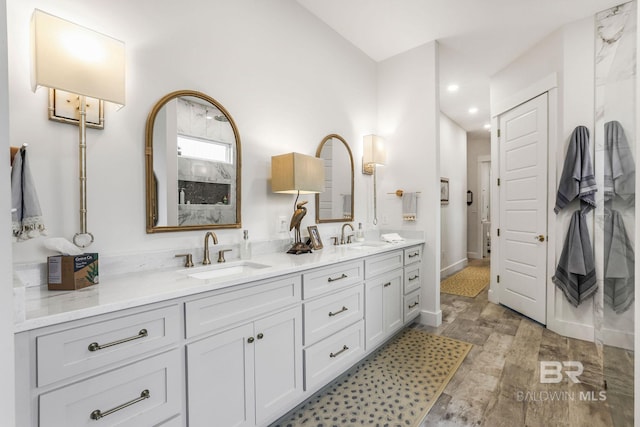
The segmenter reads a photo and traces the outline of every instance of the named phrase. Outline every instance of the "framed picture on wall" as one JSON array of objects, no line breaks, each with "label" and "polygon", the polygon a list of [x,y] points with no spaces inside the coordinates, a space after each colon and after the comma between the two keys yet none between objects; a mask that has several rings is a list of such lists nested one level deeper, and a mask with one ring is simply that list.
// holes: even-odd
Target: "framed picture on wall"
[{"label": "framed picture on wall", "polygon": [[444,204],[448,204],[449,200],[449,180],[450,179],[441,177],[440,182],[440,192],[441,204],[446,205]]},{"label": "framed picture on wall", "polygon": [[321,240],[317,226],[308,226],[307,228],[309,235],[311,243],[312,248],[317,250],[323,248],[323,244]]}]

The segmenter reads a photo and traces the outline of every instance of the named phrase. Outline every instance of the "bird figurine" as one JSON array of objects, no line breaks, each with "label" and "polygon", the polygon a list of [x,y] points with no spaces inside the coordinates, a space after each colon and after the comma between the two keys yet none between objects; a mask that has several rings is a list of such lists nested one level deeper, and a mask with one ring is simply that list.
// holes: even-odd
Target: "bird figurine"
[{"label": "bird figurine", "polygon": [[302,242],[300,230],[300,227],[302,220],[306,214],[307,210],[304,206],[309,201],[302,201],[296,204],[296,208],[290,222],[290,231],[295,228],[294,239],[294,244],[287,253],[298,254],[307,253],[311,252],[311,248],[309,246]]}]

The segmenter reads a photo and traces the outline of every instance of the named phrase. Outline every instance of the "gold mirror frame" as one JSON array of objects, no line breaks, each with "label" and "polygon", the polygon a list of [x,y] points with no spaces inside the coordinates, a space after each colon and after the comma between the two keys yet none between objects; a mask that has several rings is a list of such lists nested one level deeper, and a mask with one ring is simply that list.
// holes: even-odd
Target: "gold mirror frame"
[{"label": "gold mirror frame", "polygon": [[349,157],[351,173],[351,217],[349,218],[341,217],[343,218],[320,218],[320,194],[315,194],[316,214],[316,223],[352,222],[355,216],[354,207],[354,164],[352,152],[348,144],[344,138],[337,134],[329,134],[323,138],[316,151],[316,157],[321,159],[321,153],[324,146],[327,142],[334,138],[342,142],[347,151]]},{"label": "gold mirror frame", "polygon": [[[221,104],[211,97],[201,92],[189,90],[179,90],[166,95],[157,102],[149,114],[146,122],[145,137],[146,198],[146,233],[199,230],[241,228],[241,177],[242,173],[241,150],[241,143],[237,126],[229,113]],[[226,116],[232,128],[235,137],[236,193],[236,222],[224,224],[209,224],[166,226],[155,225],[155,219],[158,215],[157,192],[153,166],[153,132],[157,114],[169,101],[182,97],[195,97],[210,103]]]}]

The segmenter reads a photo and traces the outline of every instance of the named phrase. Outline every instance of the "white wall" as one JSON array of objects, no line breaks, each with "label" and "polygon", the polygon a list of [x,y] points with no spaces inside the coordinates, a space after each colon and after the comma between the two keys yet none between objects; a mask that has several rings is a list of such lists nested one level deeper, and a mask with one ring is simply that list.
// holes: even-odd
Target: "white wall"
[{"label": "white wall", "polygon": [[[378,203],[380,227],[407,231],[422,231],[427,242],[423,256],[425,272],[422,293],[423,301],[422,322],[435,325],[441,322],[439,287],[440,277],[440,252],[439,151],[438,58],[438,46],[436,42],[431,42],[379,63],[378,90],[378,134],[386,138],[388,155],[387,164],[379,169]],[[412,192],[419,192],[416,221],[402,221],[402,200],[393,194],[397,189]],[[371,188],[369,179],[367,190],[368,201],[370,206]]]},{"label": "white wall", "polygon": [[[12,146],[29,142],[31,162],[44,216],[51,236],[71,237],[79,230],[77,160],[77,128],[47,120],[47,91],[43,88],[32,94],[29,81],[29,19],[35,7],[125,41],[127,54],[126,105],[120,112],[107,103],[105,130],[88,129],[88,230],[95,235],[95,243],[89,248],[104,256],[133,254],[145,251],[200,247],[203,232],[164,233],[153,235],[145,234],[144,129],[147,115],[159,98],[173,90],[192,89],[207,93],[226,107],[238,125],[243,150],[242,211],[243,225],[256,240],[274,237],[278,215],[292,215],[293,196],[274,194],[270,191],[270,156],[295,151],[313,155],[322,138],[329,133],[338,133],[350,143],[356,161],[362,156],[361,138],[376,127],[376,64],[296,3],[288,0],[233,2],[221,0],[192,0],[173,2],[115,0],[105,3],[64,0],[53,2],[42,0],[10,0],[7,5],[9,43],[10,139]],[[49,252],[43,248],[41,239],[13,245],[14,262],[44,262]],[[362,174],[357,174],[355,219],[363,222],[365,214]],[[241,230],[219,230],[218,235],[223,244],[240,241]],[[311,202],[303,226],[314,224],[315,203]],[[321,226],[321,234],[330,233]]]},{"label": "white wall", "polygon": [[466,203],[467,179],[466,161],[467,157],[467,133],[444,114],[440,114],[440,176],[449,179],[449,203],[441,206],[441,273],[443,277],[454,273],[465,267],[467,263],[467,207]]},{"label": "white wall", "polygon": [[7,81],[7,48],[6,5],[5,0],[0,0],[0,160],[0,170],[2,174],[0,181],[0,213],[0,229],[5,230],[4,237],[0,242],[0,376],[3,380],[0,389],[0,409],[5,425],[10,426],[15,425],[14,349],[13,324],[13,313],[12,256],[9,232],[11,228],[9,211],[11,204],[9,154],[9,105]]},{"label": "white wall", "polygon": [[467,208],[467,249],[468,257],[473,258],[482,258],[482,243],[480,238],[481,208],[481,191],[478,170],[478,158],[491,155],[491,144],[489,131],[486,135],[468,134],[467,151],[467,189],[473,192],[473,203]]}]

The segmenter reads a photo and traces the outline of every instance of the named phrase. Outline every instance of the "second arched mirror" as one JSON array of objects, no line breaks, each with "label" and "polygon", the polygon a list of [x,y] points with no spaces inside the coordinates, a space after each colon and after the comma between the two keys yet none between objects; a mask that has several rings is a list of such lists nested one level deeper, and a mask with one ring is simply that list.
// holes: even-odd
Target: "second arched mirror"
[{"label": "second arched mirror", "polygon": [[352,153],[345,139],[336,134],[331,134],[322,139],[316,152],[316,157],[323,158],[325,165],[325,192],[316,195],[316,222],[320,223],[354,221],[354,166]]}]

